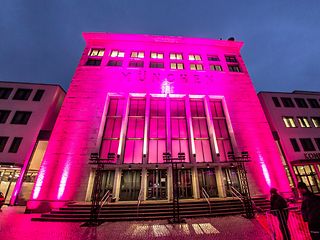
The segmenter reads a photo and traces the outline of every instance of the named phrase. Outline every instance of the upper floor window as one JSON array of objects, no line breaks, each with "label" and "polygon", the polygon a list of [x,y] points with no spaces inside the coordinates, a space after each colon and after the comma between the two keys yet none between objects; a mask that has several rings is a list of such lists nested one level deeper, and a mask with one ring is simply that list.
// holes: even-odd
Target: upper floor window
[{"label": "upper floor window", "polygon": [[89,52],[89,56],[92,57],[103,57],[105,50],[106,49],[96,49],[94,48]]},{"label": "upper floor window", "polygon": [[189,54],[189,60],[194,61],[201,61],[202,59],[200,55],[198,54]]},{"label": "upper floor window", "polygon": [[298,117],[298,121],[301,127],[304,128],[310,128],[311,127],[308,121],[307,117]]},{"label": "upper floor window", "polygon": [[13,90],[13,88],[0,88],[0,99],[8,99],[10,95]]},{"label": "upper floor window", "polygon": [[33,97],[33,101],[40,101],[45,91],[46,90],[39,89],[38,91],[37,89],[35,96]]},{"label": "upper floor window", "polygon": [[220,61],[219,57],[216,55],[208,55],[208,61]]},{"label": "upper floor window", "polygon": [[10,137],[4,136],[0,136],[0,152],[3,152],[4,149],[9,138]]},{"label": "upper floor window", "polygon": [[9,152],[12,153],[17,153],[20,145],[22,141],[22,137],[14,137],[14,138],[10,147]]},{"label": "upper floor window", "polygon": [[311,139],[309,138],[301,138],[299,139],[304,151],[314,151],[316,150],[313,144]]},{"label": "upper floor window", "polygon": [[308,106],[305,100],[306,99],[300,98],[294,98],[294,99],[296,103],[299,108],[308,108]]},{"label": "upper floor window", "polygon": [[0,110],[0,123],[5,123],[7,120],[9,116],[11,111],[9,110]]},{"label": "upper floor window", "polygon": [[222,67],[223,66],[219,65],[213,64],[215,65],[210,65],[210,70],[215,71],[223,71]]},{"label": "upper floor window", "polygon": [[144,52],[136,51],[132,51],[131,54],[131,58],[139,58],[143,59],[144,57]]},{"label": "upper floor window", "polygon": [[138,61],[130,61],[129,63],[129,67],[140,68],[144,67],[144,62],[140,60]]},{"label": "upper floor window", "polygon": [[313,124],[316,128],[320,128],[320,117],[311,117],[311,120]]},{"label": "upper floor window", "polygon": [[283,117],[283,119],[284,123],[287,128],[294,128],[296,127],[293,117]]},{"label": "upper floor window", "polygon": [[150,66],[149,64],[150,68],[164,68],[164,63],[162,62],[150,62]]},{"label": "upper floor window", "polygon": [[102,61],[102,59],[91,59],[89,58],[86,63],[85,65],[88,66],[100,66]]},{"label": "upper floor window", "polygon": [[110,56],[111,57],[116,57],[123,58],[125,54],[123,51],[113,50],[112,49]]},{"label": "upper floor window", "polygon": [[318,101],[316,100],[318,99],[312,99],[308,98],[307,100],[311,107],[312,108],[320,108],[320,105]]},{"label": "upper floor window", "polygon": [[228,65],[228,68],[230,72],[242,72],[239,65],[237,64],[235,65]]},{"label": "upper floor window", "polygon": [[29,96],[31,95],[32,89],[18,89],[15,94],[13,98],[15,100],[28,100]]},{"label": "upper floor window", "polygon": [[203,65],[201,64],[190,64],[190,70],[201,70],[199,71],[203,70]]},{"label": "upper floor window", "polygon": [[170,53],[170,59],[173,60],[183,60],[183,55],[180,53]]},{"label": "upper floor window", "polygon": [[231,55],[229,56],[225,56],[226,62],[237,63],[238,63],[236,56]]},{"label": "upper floor window", "polygon": [[291,98],[283,97],[281,97],[281,101],[282,101],[284,107],[295,107],[293,102]]},{"label": "upper floor window", "polygon": [[272,100],[275,106],[277,107],[281,107],[280,103],[277,97],[272,97]]},{"label": "upper floor window", "polygon": [[33,112],[21,111],[17,111],[14,116],[11,122],[11,124],[23,124],[23,125],[27,124],[32,113]]},{"label": "upper floor window", "polygon": [[300,148],[296,139],[294,138],[290,138],[290,141],[295,152],[300,152]]},{"label": "upper floor window", "polygon": [[184,64],[182,63],[170,63],[170,68],[173,69],[177,69],[181,70],[184,69]]},{"label": "upper floor window", "polygon": [[[320,150],[320,138],[316,138],[314,139],[319,150]],[[320,170],[320,169],[319,168],[319,170]]]},{"label": "upper floor window", "polygon": [[155,52],[151,52],[150,57],[153,59],[163,59],[164,58],[164,54],[162,53]]},{"label": "upper floor window", "polygon": [[107,64],[107,66],[122,66],[122,61],[120,60],[109,60]]}]

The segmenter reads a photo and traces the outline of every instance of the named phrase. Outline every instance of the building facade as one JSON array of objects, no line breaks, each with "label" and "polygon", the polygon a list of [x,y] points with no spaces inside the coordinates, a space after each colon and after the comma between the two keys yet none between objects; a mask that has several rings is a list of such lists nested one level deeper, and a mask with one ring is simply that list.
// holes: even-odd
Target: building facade
[{"label": "building facade", "polygon": [[239,176],[234,164],[228,157],[228,151],[238,155],[242,152],[248,152],[252,161],[246,164],[251,193],[255,195],[267,193],[272,185],[285,192],[290,188],[281,163],[281,159],[273,140],[272,135],[240,53],[243,42],[178,37],[100,33],[83,33],[86,45],[55,126],[28,205],[30,211],[52,208],[70,201],[90,201],[96,168],[88,163],[91,153],[97,153],[101,159],[109,159],[103,178],[103,189],[110,189],[117,201],[136,201],[140,192],[145,200],[170,200],[172,196],[172,167],[163,160],[163,153],[169,153],[174,157],[184,152],[186,160],[178,165],[178,181],[180,198],[195,199],[202,197],[200,190],[205,189],[211,197],[227,197],[230,185],[240,189]]},{"label": "building facade", "polygon": [[24,83],[0,82],[0,191],[3,192],[7,204],[25,204],[30,197],[34,182],[47,146],[49,138],[63,101],[65,94],[64,90],[58,85]]},{"label": "building facade", "polygon": [[296,186],[297,182],[301,181],[305,182],[313,193],[320,193],[320,110],[320,92],[295,91],[291,93],[269,92],[260,92],[258,95],[270,125],[276,143],[282,158],[282,161],[292,188]]}]

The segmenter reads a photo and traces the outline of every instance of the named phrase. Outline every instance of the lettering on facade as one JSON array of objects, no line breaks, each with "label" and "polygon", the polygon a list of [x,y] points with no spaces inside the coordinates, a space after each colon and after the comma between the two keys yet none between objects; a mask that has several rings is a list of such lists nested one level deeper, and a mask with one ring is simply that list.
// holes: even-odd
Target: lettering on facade
[{"label": "lettering on facade", "polygon": [[304,156],[306,160],[309,160],[320,159],[320,153],[304,153]]}]

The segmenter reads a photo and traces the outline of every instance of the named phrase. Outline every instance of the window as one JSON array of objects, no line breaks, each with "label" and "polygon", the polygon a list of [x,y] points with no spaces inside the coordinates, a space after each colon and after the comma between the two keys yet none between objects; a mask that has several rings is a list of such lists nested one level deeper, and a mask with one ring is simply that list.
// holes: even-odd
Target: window
[{"label": "window", "polygon": [[317,128],[319,128],[320,126],[320,117],[311,117],[311,121],[312,121],[314,126]]},{"label": "window", "polygon": [[107,66],[118,66],[118,67],[122,66],[122,61],[120,60],[109,60],[107,64]]},{"label": "window", "polygon": [[124,52],[123,51],[113,50],[112,49],[110,56],[111,57],[116,57],[123,58],[124,56]]},{"label": "window", "polygon": [[0,88],[0,99],[8,99],[10,95],[13,90],[13,88]]},{"label": "window", "polygon": [[314,193],[319,193],[320,191],[320,182],[316,172],[315,169],[314,165],[304,165],[302,166],[293,166],[294,172],[296,176],[298,181],[300,181],[304,182],[308,186],[309,190],[313,192]]},{"label": "window", "polygon": [[0,123],[5,123],[7,121],[8,117],[9,116],[11,111],[9,110],[0,110]]},{"label": "window", "polygon": [[32,89],[18,89],[15,94],[13,98],[15,100],[28,100],[29,97],[32,91]]},{"label": "window", "polygon": [[143,59],[144,57],[144,52],[133,51],[132,53],[131,51],[131,58],[138,58]]},{"label": "window", "polygon": [[215,71],[223,71],[222,66],[220,65],[210,65],[210,70]]},{"label": "window", "polygon": [[12,153],[17,153],[17,152],[22,141],[22,137],[14,137],[14,138],[10,147],[9,152]]},{"label": "window", "polygon": [[308,121],[308,118],[306,117],[298,117],[298,121],[301,127],[304,128],[310,128],[311,127]]},{"label": "window", "polygon": [[141,68],[144,67],[144,62],[142,61],[130,61],[129,63],[129,67]]},{"label": "window", "polygon": [[164,58],[164,54],[163,53],[151,52],[150,57],[153,59],[163,59]]},{"label": "window", "polygon": [[283,97],[281,97],[281,101],[282,101],[284,107],[294,107],[294,104],[291,98]]},{"label": "window", "polygon": [[164,68],[164,63],[162,62],[150,62],[150,66],[149,64],[150,68]]},{"label": "window", "polygon": [[89,51],[89,56],[92,57],[103,57],[105,50],[106,49],[91,49],[90,53]]},{"label": "window", "polygon": [[219,57],[216,55],[209,55],[208,57],[208,61],[220,61]]},{"label": "window", "polygon": [[200,55],[198,54],[190,54],[189,56],[189,60],[194,61],[201,61],[202,59]]},{"label": "window", "polygon": [[29,112],[17,111],[14,116],[11,122],[11,124],[24,124],[24,125],[28,123],[30,117],[32,112]]},{"label": "window", "polygon": [[280,103],[277,97],[272,97],[273,102],[276,108],[277,107],[281,107]]},{"label": "window", "polygon": [[42,89],[38,90],[37,91],[33,99],[33,101],[40,101],[45,91],[46,90],[40,90]]},{"label": "window", "polygon": [[320,152],[320,138],[316,138],[314,139],[319,150]]},{"label": "window", "polygon": [[294,98],[294,99],[296,103],[299,108],[308,108],[308,106],[305,100],[306,99],[300,98]]},{"label": "window", "polygon": [[286,127],[289,128],[294,128],[296,127],[293,117],[283,117],[283,121],[284,121]]},{"label": "window", "polygon": [[4,136],[0,136],[0,152],[3,152],[6,144],[9,138],[10,137]]},{"label": "window", "polygon": [[236,56],[230,55],[232,56],[225,56],[226,62],[237,63],[238,63],[237,58],[236,60]]},{"label": "window", "polygon": [[296,139],[292,138],[291,137],[290,141],[295,152],[300,152],[300,148]]},{"label": "window", "polygon": [[319,101],[318,103],[317,99],[307,99],[308,103],[310,104],[311,108],[320,108]]},{"label": "window", "polygon": [[203,65],[201,64],[190,64],[190,69],[193,70],[203,70]]},{"label": "window", "polygon": [[314,151],[316,150],[313,144],[311,139],[309,138],[301,138],[299,139],[304,151]]},{"label": "window", "polygon": [[170,53],[170,59],[173,60],[183,60],[183,55],[180,53]]},{"label": "window", "polygon": [[170,68],[173,69],[177,69],[181,70],[184,69],[184,64],[182,63],[170,63]]},{"label": "window", "polygon": [[228,65],[228,68],[230,72],[242,72],[239,65]]},{"label": "window", "polygon": [[88,59],[85,65],[88,66],[100,66],[102,61],[102,59]]}]

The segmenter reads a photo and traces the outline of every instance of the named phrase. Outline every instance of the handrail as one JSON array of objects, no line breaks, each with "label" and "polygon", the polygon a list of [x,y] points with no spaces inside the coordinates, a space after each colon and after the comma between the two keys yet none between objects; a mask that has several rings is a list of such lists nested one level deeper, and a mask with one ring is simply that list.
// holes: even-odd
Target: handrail
[{"label": "handrail", "polygon": [[144,197],[143,194],[144,196],[144,188],[141,188],[138,196],[137,209],[137,218],[139,214],[139,208],[142,201],[143,201]]},{"label": "handrail", "polygon": [[241,193],[236,189],[232,186],[230,186],[230,190],[231,194],[243,203],[243,197]]},{"label": "handrail", "polygon": [[100,203],[97,216],[97,221],[99,218],[101,210],[105,204],[111,196],[111,192],[109,189],[104,195],[101,200]]},{"label": "handrail", "polygon": [[210,214],[212,212],[211,208],[211,204],[209,198],[209,196],[206,190],[202,187],[202,194],[205,198],[209,206]]}]

